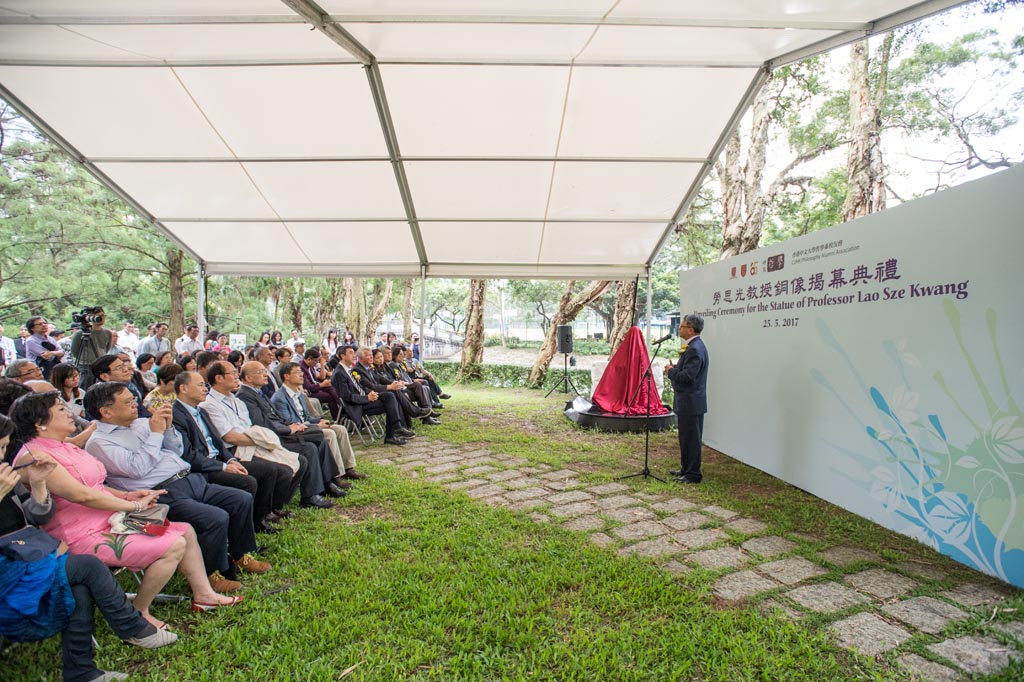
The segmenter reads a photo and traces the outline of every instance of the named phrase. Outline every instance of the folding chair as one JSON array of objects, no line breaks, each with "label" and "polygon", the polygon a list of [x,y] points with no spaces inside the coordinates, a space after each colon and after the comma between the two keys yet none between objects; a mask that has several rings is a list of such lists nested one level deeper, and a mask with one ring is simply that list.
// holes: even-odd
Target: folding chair
[{"label": "folding chair", "polygon": [[[172,595],[163,593],[159,593],[154,599],[155,602],[164,603],[177,603],[185,601],[190,601],[191,597],[180,595]],[[114,574],[117,575],[124,571],[129,573],[135,581],[136,585],[140,585],[144,576],[144,570],[139,570],[135,571],[123,567],[115,569]],[[125,594],[131,600],[137,596],[137,592],[127,592],[126,590]]]}]

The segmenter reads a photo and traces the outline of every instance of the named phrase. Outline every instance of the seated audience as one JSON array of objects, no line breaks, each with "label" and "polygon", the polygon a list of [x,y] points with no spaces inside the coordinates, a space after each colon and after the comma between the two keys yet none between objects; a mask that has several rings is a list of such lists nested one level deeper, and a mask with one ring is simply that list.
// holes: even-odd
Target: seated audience
[{"label": "seated audience", "polygon": [[257,547],[252,520],[252,497],[244,491],[208,483],[204,476],[192,473],[190,464],[180,457],[183,450],[182,440],[172,425],[172,408],[165,404],[148,419],[138,418],[136,399],[122,384],[108,382],[91,387],[87,392],[85,404],[87,413],[97,414],[101,422],[85,449],[102,463],[106,469],[108,486],[122,491],[165,490],[157,501],[170,506],[169,520],[187,522],[196,530],[206,572],[214,591],[221,592],[238,589],[240,583],[229,579],[236,574],[236,567],[247,572],[263,564],[246,557]]},{"label": "seated audience", "polygon": [[272,397],[281,386],[281,381],[273,367],[275,353],[270,347],[258,346],[255,352],[255,360],[257,361],[267,369],[268,382],[260,389],[269,401]]},{"label": "seated audience", "polygon": [[24,359],[17,359],[9,363],[5,372],[5,376],[16,381],[21,382],[28,380],[44,378],[43,371],[35,362]]},{"label": "seated audience", "polygon": [[156,360],[155,356],[149,353],[140,353],[135,360],[135,365],[137,369],[141,374],[144,383],[147,388],[151,390],[156,384],[155,368],[156,364]]},{"label": "seated audience", "polygon": [[50,383],[55,387],[69,412],[76,417],[84,417],[84,412],[83,402],[85,393],[79,386],[80,378],[79,370],[71,364],[63,363],[52,370]]},{"label": "seated audience", "polygon": [[345,346],[341,358],[341,363],[333,373],[331,382],[342,402],[347,416],[358,425],[362,423],[364,415],[386,414],[385,442],[390,444],[404,445],[407,437],[414,437],[415,433],[403,426],[401,411],[395,396],[389,392],[366,391],[352,374],[352,369],[355,364],[356,352],[352,346]]},{"label": "seated audience", "polygon": [[46,482],[55,499],[56,512],[43,529],[66,543],[71,554],[92,554],[109,566],[124,566],[134,570],[146,570],[133,605],[157,628],[165,625],[148,612],[152,602],[176,569],[180,569],[192,588],[195,602],[203,604],[235,603],[215,593],[207,579],[195,535],[188,523],[172,523],[163,535],[151,536],[143,533],[116,537],[109,532],[111,512],[135,512],[150,508],[164,491],[147,489],[125,492],[104,486],[107,473],[102,464],[83,450],[64,441],[74,429],[70,416],[56,392],[36,393],[20,398],[12,408],[11,415],[21,447],[14,464],[23,463],[44,455],[52,458],[56,464]]},{"label": "seated audience", "polygon": [[188,353],[177,355],[175,362],[184,371],[196,371],[197,366],[196,361],[193,355]]},{"label": "seated audience", "polygon": [[228,353],[226,360],[238,370],[240,369],[242,364],[246,361],[245,354],[241,351],[237,350],[233,350]]},{"label": "seated audience", "polygon": [[399,380],[395,380],[385,383],[378,383],[373,367],[372,350],[368,347],[360,350],[359,361],[353,369],[356,376],[365,391],[388,392],[395,396],[404,416],[407,429],[413,418],[421,418],[424,424],[432,425],[440,423],[434,416],[433,411],[428,407],[423,408],[415,405],[405,391],[405,383]]},{"label": "seated audience", "polygon": [[303,376],[303,388],[307,395],[318,400],[328,409],[332,419],[338,415],[339,407],[339,398],[335,388],[331,385],[331,381],[325,370],[321,365],[321,351],[315,348],[309,348],[302,356],[301,369]]},{"label": "seated audience", "polygon": [[172,404],[176,399],[176,394],[174,390],[174,381],[178,374],[184,371],[182,367],[175,363],[161,367],[157,374],[157,387],[146,395],[143,401],[143,405],[148,411],[152,412],[162,406]]},{"label": "seated audience", "polygon": [[[146,418],[150,416],[149,410],[142,405],[145,395],[149,392],[148,388],[144,391],[140,389],[138,383],[141,379],[141,373],[136,373],[132,368],[127,356],[115,355],[111,354],[103,356],[96,360],[91,367],[93,375],[98,382],[116,382],[123,383],[133,395],[138,404],[139,417]],[[87,404],[85,402],[86,408],[86,414],[89,419],[98,419],[98,415],[90,413]]]}]

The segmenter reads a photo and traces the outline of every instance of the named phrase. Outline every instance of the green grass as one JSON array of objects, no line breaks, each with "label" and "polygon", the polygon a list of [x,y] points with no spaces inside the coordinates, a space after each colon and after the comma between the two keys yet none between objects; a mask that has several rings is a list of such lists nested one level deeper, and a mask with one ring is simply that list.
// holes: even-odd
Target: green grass
[{"label": "green grass", "polygon": [[[335,680],[355,665],[345,680],[844,680],[905,679],[890,657],[871,662],[832,646],[823,620],[812,616],[796,621],[765,615],[757,601],[737,607],[719,604],[710,592],[711,573],[699,570],[677,577],[649,560],[619,557],[588,543],[584,534],[532,522],[526,515],[491,508],[402,474],[397,468],[371,464],[367,455],[360,466],[370,474],[335,511],[298,511],[283,533],[265,538],[273,572],[245,579],[246,601],[238,607],[195,616],[183,605],[157,606],[154,614],[169,621],[182,636],[177,645],[150,653],[118,643],[103,623],[99,628],[98,665],[150,680]],[[579,432],[560,413],[561,400],[535,392],[457,387],[440,426],[429,429],[430,436],[453,443],[469,443],[558,467],[570,465],[595,482],[638,469],[643,457],[643,437]],[[975,575],[914,543],[718,455],[705,467],[706,485],[685,490],[688,495],[766,520],[775,532],[813,533],[821,542],[801,539],[799,553],[836,543],[862,545],[894,556],[932,562],[955,574]],[[56,640],[16,647],[3,655],[3,680],[39,680],[59,678],[59,646]],[[674,434],[652,435],[652,465],[663,473],[676,458]],[[633,488],[650,492],[677,491],[677,487],[632,479]],[[946,584],[923,582],[928,594]],[[169,589],[181,592],[184,584],[176,577]],[[1023,672],[1019,665],[997,679]],[[1022,606],[1019,597],[1005,606]]]}]

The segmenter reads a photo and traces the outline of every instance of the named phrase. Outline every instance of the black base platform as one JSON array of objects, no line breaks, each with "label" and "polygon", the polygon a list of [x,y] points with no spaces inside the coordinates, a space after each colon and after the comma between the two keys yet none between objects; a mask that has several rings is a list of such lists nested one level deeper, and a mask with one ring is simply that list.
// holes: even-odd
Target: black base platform
[{"label": "black base platform", "polygon": [[[645,428],[646,415],[629,416],[605,412],[582,397],[576,397],[564,412],[565,416],[572,421],[586,428],[594,428],[611,432],[643,432]],[[650,432],[669,430],[676,424],[676,415],[670,411],[667,415],[650,415]]]}]

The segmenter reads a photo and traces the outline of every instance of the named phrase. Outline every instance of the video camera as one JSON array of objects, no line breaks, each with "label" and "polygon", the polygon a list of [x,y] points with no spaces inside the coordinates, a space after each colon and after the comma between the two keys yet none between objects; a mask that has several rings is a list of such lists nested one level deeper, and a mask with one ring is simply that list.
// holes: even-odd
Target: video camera
[{"label": "video camera", "polygon": [[80,311],[72,313],[72,321],[80,325],[82,330],[86,331],[90,330],[92,325],[103,321],[105,315],[102,307],[85,307]]}]

